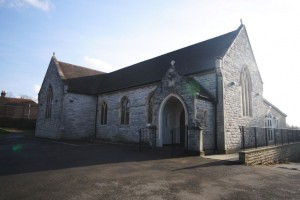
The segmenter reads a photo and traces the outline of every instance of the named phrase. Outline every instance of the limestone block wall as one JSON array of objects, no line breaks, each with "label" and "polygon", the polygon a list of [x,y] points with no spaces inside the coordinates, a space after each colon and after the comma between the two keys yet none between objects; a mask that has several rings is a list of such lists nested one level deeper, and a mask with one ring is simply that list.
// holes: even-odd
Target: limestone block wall
[{"label": "limestone block wall", "polygon": [[206,89],[215,99],[216,97],[216,75],[215,71],[211,71],[213,72],[209,72],[205,74],[203,74],[193,75],[192,77]]},{"label": "limestone block wall", "polygon": [[[263,84],[258,69],[245,28],[243,27],[227,53],[222,60],[221,69],[223,81],[223,90],[224,112],[225,147],[225,152],[235,151],[239,149],[241,145],[241,136],[239,128],[239,125],[250,126],[264,126],[264,116],[263,91]],[[252,98],[252,116],[243,116],[242,108],[241,93],[242,90],[240,80],[242,70],[245,66],[249,69],[252,85],[251,100]]]},{"label": "limestone block wall", "polygon": [[63,114],[61,130],[62,138],[74,139],[87,138],[91,138],[95,137],[95,131],[96,109],[96,96],[87,95],[83,94],[69,93],[69,92],[64,94],[63,107]]},{"label": "limestone block wall", "polygon": [[[36,129],[35,135],[38,137],[55,138],[60,138],[61,134],[60,130],[61,124],[62,112],[63,90],[64,86],[61,80],[54,62],[52,61],[50,63],[40,90],[38,100],[39,98],[38,112],[37,116]],[[46,110],[47,90],[51,84],[53,92],[53,97],[51,114],[51,118],[46,119]]]},{"label": "limestone block wall", "polygon": [[[97,138],[106,139],[117,141],[138,142],[138,129],[146,126],[147,122],[147,102],[150,92],[154,91],[157,85],[149,85],[147,86],[139,87],[128,90],[126,90],[105,94],[99,95],[98,100],[98,108],[97,133]],[[130,110],[129,125],[121,125],[121,100],[125,95],[129,100],[130,106]],[[107,125],[100,125],[101,109],[101,105],[104,100],[107,104]]]},{"label": "limestone block wall", "polygon": [[300,144],[299,142],[297,143],[290,144],[279,146],[275,146],[256,149],[251,150],[241,151],[239,154],[239,158],[240,162],[246,165],[253,165],[268,164],[281,163],[295,160],[300,158]]},{"label": "limestone block wall", "polygon": [[214,151],[215,147],[215,115],[214,104],[211,102],[206,101],[199,99],[198,99],[195,106],[196,108],[196,119],[199,119],[201,126],[203,130],[203,150],[207,153],[211,153]]}]

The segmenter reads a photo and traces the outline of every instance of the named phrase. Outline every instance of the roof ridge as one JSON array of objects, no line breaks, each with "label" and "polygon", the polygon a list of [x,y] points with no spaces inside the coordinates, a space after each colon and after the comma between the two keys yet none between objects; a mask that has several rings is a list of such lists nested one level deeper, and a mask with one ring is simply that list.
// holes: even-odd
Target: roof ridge
[{"label": "roof ridge", "polygon": [[[190,48],[194,46],[196,46],[202,44],[206,42],[209,42],[215,40],[215,39],[220,38],[233,33],[235,32],[239,32],[240,30],[244,25],[242,23],[238,28],[238,29],[231,31],[221,35],[210,38],[206,40],[189,45],[172,51],[156,56],[139,62],[135,63],[130,65],[108,73],[106,74],[109,74],[123,70],[124,70],[133,66],[138,65],[144,62],[150,61],[151,60],[156,59],[160,57],[175,53],[182,50]],[[236,39],[236,36],[235,37]]]},{"label": "roof ridge", "polygon": [[57,59],[53,53],[53,55],[51,59],[55,64],[58,71],[59,75],[63,82],[67,81],[66,80],[66,78],[63,72],[63,70],[62,70],[58,60]]}]

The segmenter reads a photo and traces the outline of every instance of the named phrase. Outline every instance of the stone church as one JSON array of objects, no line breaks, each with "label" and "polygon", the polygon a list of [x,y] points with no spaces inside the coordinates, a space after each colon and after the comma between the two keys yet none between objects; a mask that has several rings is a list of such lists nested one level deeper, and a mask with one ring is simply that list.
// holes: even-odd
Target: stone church
[{"label": "stone church", "polygon": [[105,73],[59,61],[53,54],[39,93],[39,107],[36,128],[36,137],[77,139],[84,138],[97,138],[105,140],[128,142],[139,142],[139,129],[146,127],[155,127],[156,133],[156,146],[161,147],[171,143],[171,131],[175,130],[176,142],[192,150],[202,150],[206,153],[228,153],[238,151],[241,146],[241,135],[239,126],[250,126],[282,128],[286,126],[286,115],[263,97],[263,82],[257,66],[245,26],[241,24],[236,30],[202,42],[126,67],[110,73]]}]

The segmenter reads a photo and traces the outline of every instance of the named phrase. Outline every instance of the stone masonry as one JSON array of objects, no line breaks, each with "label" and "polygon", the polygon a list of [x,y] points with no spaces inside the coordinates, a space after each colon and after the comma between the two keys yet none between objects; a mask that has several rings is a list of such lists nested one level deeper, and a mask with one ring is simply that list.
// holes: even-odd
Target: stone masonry
[{"label": "stone masonry", "polygon": [[[134,68],[138,66],[147,68],[148,72],[158,66],[150,82],[144,82],[140,79],[132,85],[109,90],[105,90],[107,86],[114,85],[112,81],[118,81],[116,77],[121,77],[124,71],[118,70],[120,74],[107,79],[112,74],[97,74],[85,68],[65,63],[64,72],[69,75],[74,75],[75,71],[79,77],[71,76],[66,79],[55,57],[51,60],[39,94],[39,108],[36,129],[36,136],[52,138],[98,138],[108,140],[137,143],[139,139],[138,129],[151,125],[157,127],[157,145],[169,144],[170,140],[165,134],[170,134],[170,129],[183,127],[181,115],[185,117],[184,124],[189,129],[191,150],[199,150],[202,145],[205,152],[210,153],[216,152],[221,153],[235,152],[241,149],[242,136],[240,132],[239,126],[265,127],[265,121],[270,105],[263,97],[263,83],[254,57],[245,26],[241,25],[237,30],[221,36],[161,56],[129,67],[125,71],[133,70],[143,74],[143,68]],[[246,94],[242,88],[241,74],[245,68],[249,72],[250,84],[249,102],[252,113],[248,116],[244,116],[242,97]],[[121,124],[121,100],[125,96],[129,101],[129,124],[125,125]],[[53,90],[53,96],[51,118],[45,118],[46,108],[47,91],[50,85]],[[285,114],[274,106],[271,110],[273,115],[278,121],[278,127],[285,127]],[[153,101],[153,116],[152,123],[147,123],[148,105],[149,94],[154,92]],[[101,105],[105,101],[107,105],[107,124],[101,125]],[[176,61],[172,61],[168,71],[164,63],[175,55],[181,64],[176,71]],[[168,125],[169,114],[175,123]],[[202,142],[199,136],[199,126],[202,130]],[[212,45],[210,51],[205,51],[208,44]],[[80,77],[82,71],[86,72],[86,77]],[[216,40],[221,48],[214,46]],[[182,51],[185,58],[179,56]],[[188,74],[184,69],[191,69]],[[81,81],[86,81],[82,88]],[[112,82],[102,82],[110,79]],[[162,143],[164,139],[169,143]],[[159,73],[159,77],[153,77]],[[184,75],[177,73],[181,71]],[[89,87],[91,83],[94,87]]]},{"label": "stone masonry", "polygon": [[[61,133],[62,117],[62,109],[64,93],[64,86],[62,81],[60,78],[59,73],[57,69],[53,60],[50,63],[47,71],[42,85],[39,94],[39,106],[37,118],[36,131],[36,136],[40,137],[57,138],[61,138]],[[45,117],[46,110],[46,106],[47,90],[51,84],[53,91],[53,98],[52,105],[51,118],[47,119]]]}]

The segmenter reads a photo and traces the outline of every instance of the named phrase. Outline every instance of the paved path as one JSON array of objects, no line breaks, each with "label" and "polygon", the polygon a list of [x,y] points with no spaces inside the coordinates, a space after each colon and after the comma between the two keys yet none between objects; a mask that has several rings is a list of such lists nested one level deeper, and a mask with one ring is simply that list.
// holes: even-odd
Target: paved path
[{"label": "paved path", "polygon": [[208,158],[192,157],[185,157],[171,158],[167,154],[148,151],[138,152],[137,147],[130,145],[118,145],[103,143],[98,143],[63,141],[65,142],[24,137],[20,135],[0,136],[0,199],[60,199],[70,199],[74,200],[89,199],[197,199],[299,199],[300,193],[300,171],[282,165],[270,166],[257,166],[253,167],[240,165],[232,161]]}]

